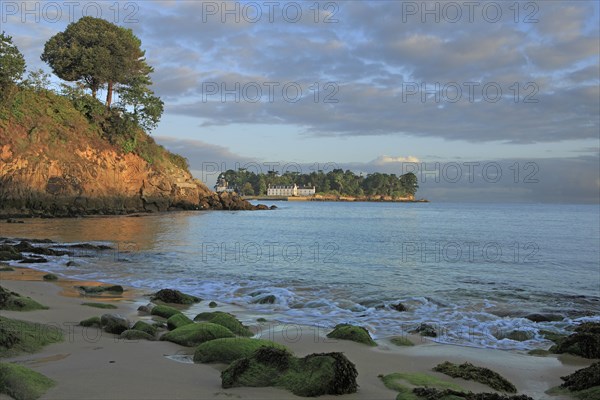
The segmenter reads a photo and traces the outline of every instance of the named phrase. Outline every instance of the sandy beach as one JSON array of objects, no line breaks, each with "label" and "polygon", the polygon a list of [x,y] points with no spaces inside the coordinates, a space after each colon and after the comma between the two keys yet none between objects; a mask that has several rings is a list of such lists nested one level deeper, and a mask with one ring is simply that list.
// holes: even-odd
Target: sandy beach
[{"label": "sandy beach", "polygon": [[[125,341],[94,327],[86,328],[77,325],[81,320],[107,312],[120,314],[134,321],[151,317],[138,315],[137,306],[149,302],[143,291],[128,289],[123,295],[109,298],[83,297],[74,287],[82,282],[60,279],[55,282],[43,282],[42,272],[24,268],[17,268],[11,272],[0,272],[1,285],[46,305],[50,309],[26,312],[2,311],[4,317],[52,325],[61,329],[65,338],[64,342],[48,345],[36,354],[24,354],[1,361],[18,363],[41,373],[56,381],[56,385],[43,395],[43,399],[216,399],[222,398],[257,399],[297,398],[286,390],[274,388],[221,388],[220,371],[225,368],[225,364],[193,364],[189,357],[194,349],[163,341]],[[543,392],[561,383],[560,378],[590,364],[589,360],[568,356],[537,357],[514,352],[436,344],[417,337],[410,337],[417,345],[413,347],[398,347],[384,339],[378,340],[378,347],[370,347],[357,343],[325,338],[326,330],[305,326],[290,326],[270,322],[252,327],[259,337],[273,340],[287,346],[298,356],[331,351],[343,352],[357,367],[359,388],[357,393],[341,396],[350,399],[393,399],[397,394],[383,385],[377,375],[398,372],[419,372],[429,374],[476,392],[492,392],[489,387],[475,382],[452,378],[431,370],[435,365],[446,360],[461,363],[466,361],[490,368],[504,376],[518,388],[519,393],[526,394],[536,399],[562,399],[568,397],[548,396]],[[113,310],[101,310],[82,305],[84,301],[110,302],[118,307]],[[190,317],[201,311],[209,310],[208,305],[202,302],[184,311]],[[238,307],[224,305],[218,309],[239,315],[245,311]],[[338,396],[322,396],[322,398],[341,398]]]}]

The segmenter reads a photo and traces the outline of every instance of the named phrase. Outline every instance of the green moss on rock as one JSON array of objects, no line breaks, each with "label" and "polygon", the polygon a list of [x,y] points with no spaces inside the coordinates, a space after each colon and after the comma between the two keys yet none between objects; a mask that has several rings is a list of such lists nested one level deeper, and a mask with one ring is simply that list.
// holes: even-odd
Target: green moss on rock
[{"label": "green moss on rock", "polygon": [[372,339],[367,329],[361,327],[348,324],[338,324],[331,332],[327,334],[327,337],[337,339],[344,340],[348,340],[369,345],[370,346],[377,346],[376,342]]},{"label": "green moss on rock", "polygon": [[397,346],[414,346],[414,344],[411,340],[406,337],[402,336],[397,336],[390,339],[391,343],[392,343]]},{"label": "green moss on rock", "polygon": [[131,329],[141,331],[146,333],[152,336],[155,336],[157,332],[157,328],[154,326],[147,323],[143,321],[137,321],[133,326]]},{"label": "green moss on rock", "polygon": [[576,327],[574,333],[564,339],[558,340],[556,345],[550,348],[551,352],[562,354],[563,353],[567,353],[580,356],[585,358],[594,359],[600,358],[600,323],[596,322],[587,322]]},{"label": "green moss on rock", "polygon": [[211,301],[209,304],[209,307],[212,308],[216,308],[218,305],[215,301]]},{"label": "green moss on rock", "polygon": [[48,307],[42,305],[30,298],[22,296],[15,292],[10,291],[0,286],[0,310],[19,311],[26,311],[41,310],[48,309]]},{"label": "green moss on rock", "polygon": [[459,365],[446,361],[433,368],[434,371],[443,373],[454,378],[461,378],[467,380],[472,380],[486,385],[496,390],[511,393],[516,393],[517,391],[515,386],[499,374],[487,368],[474,366],[473,364],[466,362]]},{"label": "green moss on rock", "polygon": [[147,340],[151,341],[156,339],[155,338],[154,336],[142,331],[138,330],[130,329],[131,330],[126,330],[121,333],[120,336],[121,339],[130,340]]},{"label": "green moss on rock", "polygon": [[85,327],[90,327],[95,326],[99,328],[102,326],[100,317],[96,316],[94,316],[79,322],[79,325]]},{"label": "green moss on rock", "polygon": [[162,305],[158,305],[154,307],[153,307],[150,313],[153,315],[159,316],[167,319],[176,314],[181,314],[183,313],[179,310],[175,308],[168,306]]},{"label": "green moss on rock", "polygon": [[254,336],[254,333],[241,323],[234,315],[224,312],[218,311],[213,312],[204,312],[197,315],[194,319],[194,321],[205,321],[221,325],[227,328],[235,334],[241,336],[249,337]]},{"label": "green moss on rock", "polygon": [[59,342],[63,340],[63,332],[56,326],[28,322],[0,317],[0,357],[5,357],[23,353],[32,353],[49,344]]},{"label": "green moss on rock", "polygon": [[37,372],[23,366],[11,363],[0,363],[0,393],[7,395],[16,400],[30,400],[37,399],[49,389],[55,385],[55,382],[49,378]]},{"label": "green moss on rock", "polygon": [[235,360],[246,357],[250,357],[255,351],[262,347],[275,347],[283,350],[287,350],[285,346],[279,344],[271,341],[262,339],[240,338],[223,338],[209,341],[202,344],[196,348],[193,360],[198,363],[209,363],[213,362],[230,363]]},{"label": "green moss on rock", "polygon": [[235,361],[221,373],[222,385],[225,388],[244,386],[259,387],[273,386],[285,388],[298,396],[316,396],[328,394],[337,395],[352,393],[356,392],[357,388],[356,378],[358,374],[354,365],[341,353],[334,353],[312,354],[302,358],[297,358],[284,350],[272,347],[261,347],[250,356]]},{"label": "green moss on rock", "polygon": [[159,339],[169,341],[188,347],[196,346],[208,341],[221,338],[234,337],[234,334],[228,329],[220,325],[207,322],[200,323],[195,323],[183,326],[167,333]]},{"label": "green moss on rock", "polygon": [[152,301],[161,301],[167,303],[180,304],[187,305],[197,303],[201,301],[202,299],[198,297],[186,294],[174,289],[162,289],[152,295],[151,298]]},{"label": "green moss on rock", "polygon": [[550,354],[551,354],[548,350],[540,349],[535,349],[528,351],[527,355],[528,354],[534,356],[543,357],[547,356]]},{"label": "green moss on rock", "polygon": [[560,378],[565,381],[560,387],[569,389],[571,391],[580,391],[596,387],[600,387],[600,362],[596,362],[590,366],[579,370],[570,375]]},{"label": "green moss on rock", "polygon": [[535,400],[530,397],[525,395],[506,395],[495,393],[473,393],[471,392],[465,393],[451,389],[446,389],[442,390],[434,388],[424,387],[417,387],[412,390],[412,392],[416,397],[417,400]]},{"label": "green moss on rock", "polygon": [[461,392],[466,392],[463,388],[458,385],[451,382],[447,382],[433,376],[421,373],[393,373],[386,375],[379,375],[379,377],[387,388],[398,392],[397,400],[418,400],[419,398],[412,391],[411,387],[418,386],[422,386],[439,389],[441,390],[450,389]]},{"label": "green moss on rock", "polygon": [[119,294],[124,292],[123,286],[119,285],[106,285],[104,286],[76,286],[76,288],[82,291],[88,295],[96,295],[104,293],[104,292],[117,293]]},{"label": "green moss on rock", "polygon": [[173,330],[186,325],[193,324],[194,322],[186,316],[180,313],[179,314],[175,314],[171,316],[171,317],[167,319],[167,327],[169,330]]},{"label": "green moss on rock", "polygon": [[43,279],[47,281],[53,281],[58,280],[58,277],[56,275],[52,274],[47,274],[43,276]]},{"label": "green moss on rock", "polygon": [[103,309],[117,309],[118,307],[112,304],[105,303],[85,302],[80,305]]},{"label": "green moss on rock", "polygon": [[120,335],[124,331],[129,329],[130,325],[129,321],[124,317],[118,314],[103,314],[100,319],[101,319],[101,324],[103,329],[108,333]]}]

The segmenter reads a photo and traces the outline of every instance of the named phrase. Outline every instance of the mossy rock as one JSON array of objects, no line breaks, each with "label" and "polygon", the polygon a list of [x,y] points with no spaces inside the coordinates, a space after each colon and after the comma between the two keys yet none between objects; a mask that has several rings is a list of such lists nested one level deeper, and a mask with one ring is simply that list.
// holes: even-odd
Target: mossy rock
[{"label": "mossy rock", "polygon": [[137,321],[133,326],[131,329],[141,331],[146,333],[152,336],[155,336],[157,332],[157,328],[154,326],[147,323],[143,321]]},{"label": "mossy rock", "polygon": [[420,336],[429,337],[436,337],[438,336],[437,331],[435,327],[429,324],[425,323],[421,323],[417,328],[411,331],[411,333],[416,333],[422,335]]},{"label": "mossy rock", "polygon": [[216,302],[212,301],[209,303],[209,307],[211,308],[215,308],[219,305]]},{"label": "mossy rock", "polygon": [[235,360],[246,357],[250,357],[255,351],[262,347],[273,347],[288,351],[286,347],[277,343],[267,340],[262,339],[240,338],[223,338],[209,341],[202,344],[196,348],[193,360],[198,363],[204,363],[219,362],[228,364]]},{"label": "mossy rock", "polygon": [[103,327],[102,326],[100,317],[96,316],[95,317],[91,317],[87,319],[83,320],[79,322],[79,325],[85,327],[90,327],[95,326],[99,328]]},{"label": "mossy rock", "polygon": [[119,285],[106,285],[104,286],[76,286],[76,288],[82,291],[88,295],[95,295],[105,293],[103,292],[117,293],[119,294],[124,292],[123,286]]},{"label": "mossy rock", "polygon": [[336,395],[355,393],[358,387],[356,380],[358,374],[354,365],[341,353],[334,353],[312,354],[302,358],[297,358],[284,350],[272,347],[261,347],[250,356],[234,361],[221,374],[223,388],[239,387],[243,386],[258,387],[272,386],[285,388],[296,395],[310,397],[329,394]]},{"label": "mossy rock", "polygon": [[171,316],[171,317],[167,319],[167,327],[169,330],[173,330],[186,325],[195,323],[193,321],[183,314],[179,313],[180,314],[175,314]]},{"label": "mossy rock", "polygon": [[48,281],[54,281],[58,280],[58,277],[56,275],[52,274],[47,274],[43,276],[43,280]]},{"label": "mossy rock", "polygon": [[548,350],[540,349],[535,349],[528,351],[527,355],[528,354],[534,356],[541,357],[545,357],[551,354]]},{"label": "mossy rock", "polygon": [[514,330],[507,333],[505,332],[499,332],[494,335],[498,340],[507,339],[521,342],[529,340],[534,337],[533,333],[529,331],[518,330]]},{"label": "mossy rock", "polygon": [[327,334],[327,337],[337,339],[344,340],[348,340],[369,345],[370,346],[377,346],[377,344],[371,337],[367,329],[361,327],[348,324],[338,324],[331,332]]},{"label": "mossy rock", "polygon": [[568,389],[571,391],[580,391],[596,387],[600,387],[600,362],[597,362],[588,367],[578,370],[572,374],[561,378],[564,382],[560,387]]},{"label": "mossy rock", "polygon": [[42,305],[37,302],[31,298],[22,296],[15,292],[10,291],[0,286],[0,310],[17,311],[23,311],[44,310],[49,308]]},{"label": "mossy rock", "polygon": [[59,342],[63,340],[63,332],[56,326],[28,322],[0,317],[0,357],[7,357],[22,353],[32,353],[39,350],[46,345]]},{"label": "mossy rock", "polygon": [[400,372],[386,375],[379,375],[379,377],[387,388],[399,392],[397,399],[412,400],[417,400],[418,398],[412,391],[412,387],[421,386],[443,390],[449,389],[466,393],[465,389],[455,383],[444,381],[434,376],[421,373],[398,373]]},{"label": "mossy rock", "polygon": [[85,302],[80,305],[97,308],[104,309],[117,309],[118,307],[112,304],[105,303]]},{"label": "mossy rock", "polygon": [[151,341],[156,340],[154,336],[140,330],[129,329],[124,331],[120,334],[120,338],[122,339],[129,340],[147,340]]},{"label": "mossy rock", "polygon": [[12,267],[8,266],[1,266],[0,268],[0,272],[11,272],[16,270]]},{"label": "mossy rock", "polygon": [[558,343],[565,339],[569,335],[561,334],[545,330],[540,330],[539,333],[546,339],[551,341],[555,343]]},{"label": "mossy rock", "polygon": [[398,397],[398,400],[444,400],[535,400],[530,397],[525,395],[504,395],[496,393],[475,393],[469,392],[465,393],[451,389],[442,389],[444,390],[428,387],[419,387],[413,388],[411,394],[415,397]]},{"label": "mossy rock", "polygon": [[168,341],[188,347],[196,346],[208,341],[221,338],[234,337],[234,334],[229,329],[217,324],[206,322],[196,323],[183,326],[167,333],[161,336],[160,340],[164,341]]},{"label": "mossy rock", "polygon": [[516,393],[517,391],[515,386],[499,374],[487,368],[474,366],[473,364],[466,362],[459,365],[446,361],[433,368],[434,371],[443,373],[454,378],[461,378],[467,380],[473,380],[488,386],[495,390],[510,393]]},{"label": "mossy rock", "polygon": [[205,321],[221,325],[225,327],[235,334],[240,336],[249,337],[254,336],[254,333],[241,323],[234,315],[224,312],[218,311],[213,312],[204,312],[197,315],[194,319],[194,321]]},{"label": "mossy rock", "polygon": [[175,308],[169,306],[163,305],[158,305],[154,307],[153,307],[150,313],[153,315],[159,316],[167,319],[171,317],[176,314],[181,314],[183,313],[179,310]]},{"label": "mossy rock", "polygon": [[397,336],[390,339],[391,343],[397,346],[414,346],[414,344],[411,340],[406,337],[402,336]]},{"label": "mossy rock", "polygon": [[563,339],[558,341],[556,345],[550,348],[551,352],[560,354],[567,353],[591,359],[596,359],[600,358],[600,323],[591,322],[587,322],[576,327],[574,333]]},{"label": "mossy rock", "polygon": [[20,365],[12,363],[0,363],[0,393],[4,394],[16,400],[28,400],[37,399],[45,393],[49,389],[55,385],[55,382],[49,378],[35,371]]},{"label": "mossy rock", "polygon": [[179,304],[186,305],[197,303],[201,301],[202,299],[198,297],[186,294],[174,289],[162,289],[152,295],[151,298],[152,301],[161,301],[165,303]]},{"label": "mossy rock", "polygon": [[276,297],[273,295],[268,295],[259,298],[252,301],[253,304],[272,304],[276,303]]},{"label": "mossy rock", "polygon": [[267,319],[260,317],[259,319],[258,317],[256,321],[260,323],[264,323],[267,322]]},{"label": "mossy rock", "polygon": [[101,319],[101,324],[103,329],[108,333],[120,335],[124,331],[129,329],[130,325],[129,321],[124,317],[118,314],[103,314],[100,319]]}]

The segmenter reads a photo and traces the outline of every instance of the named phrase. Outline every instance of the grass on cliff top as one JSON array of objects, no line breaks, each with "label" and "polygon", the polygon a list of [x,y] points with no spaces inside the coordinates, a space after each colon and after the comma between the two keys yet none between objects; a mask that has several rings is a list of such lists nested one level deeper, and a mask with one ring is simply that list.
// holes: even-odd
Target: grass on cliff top
[{"label": "grass on cliff top", "polygon": [[9,94],[0,100],[0,143],[11,145],[12,151],[34,163],[43,161],[39,154],[52,154],[52,158],[64,162],[80,163],[80,158],[75,150],[90,148],[98,151],[113,149],[121,154],[134,153],[152,165],[164,168],[175,166],[189,172],[188,162],[184,157],[171,153],[162,146],[158,144],[136,124],[130,119],[123,118],[116,107],[109,112],[101,101],[83,93],[72,93],[68,96],[57,93],[51,90],[38,90],[13,87]]},{"label": "grass on cliff top", "polygon": [[32,353],[37,351],[48,344],[59,342],[63,340],[63,333],[58,327],[49,325],[28,322],[0,317],[0,357],[7,357],[22,353]]},{"label": "grass on cliff top", "polygon": [[9,363],[0,363],[0,393],[7,395],[17,400],[30,400],[38,398],[50,388],[54,386],[55,382],[49,378],[37,372],[17,364]]}]

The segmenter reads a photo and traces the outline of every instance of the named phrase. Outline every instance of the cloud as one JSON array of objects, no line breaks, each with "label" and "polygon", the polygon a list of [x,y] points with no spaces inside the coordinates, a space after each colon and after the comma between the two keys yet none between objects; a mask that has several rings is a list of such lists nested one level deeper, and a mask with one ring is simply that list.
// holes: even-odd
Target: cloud
[{"label": "cloud", "polygon": [[384,155],[380,156],[375,160],[372,163],[376,165],[380,165],[394,163],[417,163],[421,161],[416,157],[412,156],[402,157],[395,157]]}]

